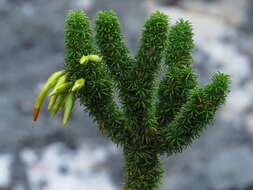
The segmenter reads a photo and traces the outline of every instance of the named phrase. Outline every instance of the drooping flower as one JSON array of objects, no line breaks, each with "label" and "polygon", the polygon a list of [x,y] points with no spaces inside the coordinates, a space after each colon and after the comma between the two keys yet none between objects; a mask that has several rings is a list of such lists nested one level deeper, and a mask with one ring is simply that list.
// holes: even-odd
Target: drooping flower
[{"label": "drooping flower", "polygon": [[48,80],[47,81],[42,88],[37,99],[35,103],[34,108],[33,120],[36,121],[38,117],[40,110],[41,107],[43,103],[44,99],[48,92],[52,87],[54,87],[57,82],[57,81],[60,77],[66,73],[66,71],[59,71],[54,73],[48,78]]},{"label": "drooping flower", "polygon": [[80,64],[87,64],[89,60],[89,56],[82,56],[80,60]]},{"label": "drooping flower", "polygon": [[88,55],[86,56],[82,56],[80,60],[80,64],[87,64],[89,61],[100,62],[102,61],[102,57],[101,57],[97,55]]},{"label": "drooping flower", "polygon": [[85,82],[85,79],[83,78],[79,78],[81,79],[76,80],[71,90],[72,92],[76,91],[80,89],[84,86]]},{"label": "drooping flower", "polygon": [[97,62],[101,62],[102,61],[102,57],[101,57],[97,55],[89,55],[89,60],[92,61]]},{"label": "drooping flower", "polygon": [[59,86],[54,88],[54,89],[49,95],[50,97],[53,96],[61,94],[63,92],[68,89],[68,88],[71,84],[68,82],[64,83],[63,83],[59,85]]},{"label": "drooping flower", "polygon": [[48,110],[51,110],[56,101],[57,97],[56,95],[52,96],[51,95],[48,107]]},{"label": "drooping flower", "polygon": [[63,105],[64,104],[64,100],[66,96],[66,94],[61,94],[59,95],[58,95],[55,103],[53,107],[53,109],[51,113],[51,116],[54,117]]},{"label": "drooping flower", "polygon": [[[39,113],[45,97],[49,92],[49,90],[53,88],[53,89],[49,95],[50,97],[48,108],[51,112],[51,116],[54,117],[58,112],[60,110],[64,107],[64,112],[63,123],[65,126],[68,122],[71,113],[74,106],[75,100],[74,92],[75,92],[85,86],[85,79],[81,78],[75,81],[74,84],[71,82],[67,81],[68,75],[65,70],[61,70],[52,74],[44,85],[39,94],[35,103],[34,108],[33,120],[36,121],[38,118]],[[90,61],[96,62],[100,62],[102,61],[102,57],[98,56],[100,55],[90,55],[82,56],[80,60],[80,64],[86,64]]]},{"label": "drooping flower", "polygon": [[64,106],[65,112],[64,110],[63,125],[66,125],[69,119],[71,113],[74,106],[75,100],[73,92],[69,93],[66,97]]}]

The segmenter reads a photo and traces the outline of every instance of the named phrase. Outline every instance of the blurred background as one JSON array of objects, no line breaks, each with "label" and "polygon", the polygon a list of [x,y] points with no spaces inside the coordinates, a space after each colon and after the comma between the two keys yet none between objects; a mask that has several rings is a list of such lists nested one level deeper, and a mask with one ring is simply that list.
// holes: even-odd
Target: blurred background
[{"label": "blurred background", "polygon": [[201,85],[206,84],[214,72],[218,70],[228,73],[232,76],[232,87],[226,104],[219,111],[213,126],[209,126],[202,134],[200,139],[196,140],[193,145],[182,153],[168,158],[162,157],[166,174],[163,179],[162,190],[253,190],[253,34],[253,1],[249,0],[71,0],[0,0],[0,151],[0,190],[68,190],[72,189],[95,190],[116,190],[122,188],[123,164],[122,150],[111,143],[110,139],[100,134],[97,128],[97,124],[92,123],[92,119],[77,103],[67,128],[63,128],[60,116],[52,119],[44,105],[37,123],[33,128],[32,119],[33,104],[39,91],[49,74],[62,68],[64,62],[63,29],[68,10],[80,8],[85,10],[88,16],[93,20],[98,10],[114,9],[117,13],[121,20],[123,31],[130,48],[135,52],[138,45],[138,41],[144,20],[155,10],[159,10],[169,15],[172,24],[179,18],[189,19],[193,23],[195,36],[194,62],[193,66],[198,72]]}]

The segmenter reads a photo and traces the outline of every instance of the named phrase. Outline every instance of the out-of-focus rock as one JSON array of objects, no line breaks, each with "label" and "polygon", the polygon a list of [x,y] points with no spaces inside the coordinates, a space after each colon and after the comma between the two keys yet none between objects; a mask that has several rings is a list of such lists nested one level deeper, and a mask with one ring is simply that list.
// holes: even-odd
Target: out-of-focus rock
[{"label": "out-of-focus rock", "polygon": [[158,0],[159,3],[163,5],[167,5],[172,6],[170,5],[174,6],[178,4],[181,0]]},{"label": "out-of-focus rock", "polygon": [[108,172],[111,168],[111,165],[107,165],[101,166],[101,163],[105,161],[111,152],[106,148],[101,147],[97,147],[93,148],[88,145],[83,145],[77,150],[73,150],[69,149],[61,143],[56,143],[52,144],[44,149],[39,159],[36,158],[35,153],[27,150],[21,153],[27,169],[28,178],[31,185],[31,189],[38,189],[42,188],[46,190],[53,190],[57,189],[68,190],[73,188],[80,189],[84,187],[91,190],[102,189],[108,190],[112,190],[117,189],[113,184],[109,177]]},{"label": "out-of-focus rock", "polygon": [[249,2],[247,8],[247,17],[244,23],[242,23],[242,27],[240,28],[244,29],[242,30],[252,35],[253,31],[253,20],[252,22],[253,14],[253,1],[251,0],[249,0]]},{"label": "out-of-focus rock", "polygon": [[160,0],[159,2],[163,5],[176,5],[178,4],[181,8],[192,11],[197,12],[201,14],[210,14],[220,19],[223,19],[230,24],[233,24],[238,25],[245,21],[245,17],[248,11],[244,11],[248,8],[250,1],[248,0],[239,0],[241,1],[235,0],[179,0],[181,1],[173,0]]},{"label": "out-of-focus rock", "polygon": [[253,184],[253,154],[252,149],[245,147],[235,147],[225,150],[219,154],[215,155],[212,160],[208,163],[207,170],[208,177],[213,187],[212,188],[216,190],[242,189],[246,189],[249,186]]},{"label": "out-of-focus rock", "polygon": [[9,186],[10,188],[11,178],[11,171],[10,173],[12,159],[11,155],[7,154],[0,154],[0,174],[1,172],[0,177],[1,175],[0,180],[0,189],[8,189]]}]

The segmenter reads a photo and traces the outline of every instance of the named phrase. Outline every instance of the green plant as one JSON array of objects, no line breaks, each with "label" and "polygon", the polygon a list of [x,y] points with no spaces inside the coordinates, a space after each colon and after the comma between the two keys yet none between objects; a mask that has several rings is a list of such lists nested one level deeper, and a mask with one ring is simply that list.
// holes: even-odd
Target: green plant
[{"label": "green plant", "polygon": [[[214,75],[211,82],[202,88],[198,87],[195,71],[191,68],[193,43],[192,25],[187,21],[180,20],[173,26],[169,27],[167,16],[157,11],[146,20],[140,42],[140,47],[135,57],[129,56],[129,49],[125,46],[121,32],[119,20],[113,11],[99,12],[96,19],[95,36],[87,18],[82,10],[77,10],[69,13],[65,29],[65,41],[66,55],[64,69],[52,75],[43,88],[35,106],[34,120],[36,120],[44,98],[51,88],[55,88],[52,93],[49,107],[54,116],[60,108],[65,106],[64,123],[66,124],[76,99],[80,99],[80,102],[99,125],[100,130],[105,131],[115,144],[123,146],[125,161],[125,190],[157,190],[163,173],[159,156],[165,154],[169,156],[174,153],[180,152],[192,143],[200,134],[203,128],[213,120],[217,110],[224,102],[229,89],[230,79],[228,75],[219,72]],[[165,66],[164,70],[166,74],[157,87],[156,78],[163,62]],[[118,89],[121,107],[114,102],[114,89]]]}]

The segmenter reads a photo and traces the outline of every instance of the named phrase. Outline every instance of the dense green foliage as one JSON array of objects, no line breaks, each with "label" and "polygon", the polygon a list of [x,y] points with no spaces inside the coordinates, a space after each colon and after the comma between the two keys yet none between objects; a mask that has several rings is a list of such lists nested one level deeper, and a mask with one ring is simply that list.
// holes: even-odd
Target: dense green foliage
[{"label": "dense green foliage", "polygon": [[[202,88],[198,87],[197,76],[191,66],[192,61],[193,39],[192,26],[188,21],[180,20],[174,25],[170,27],[167,15],[157,12],[151,15],[145,22],[138,51],[135,57],[129,56],[129,50],[125,44],[118,18],[113,11],[99,12],[96,18],[94,33],[89,21],[82,10],[78,10],[69,13],[65,29],[65,40],[66,56],[64,69],[68,74],[68,81],[72,83],[81,78],[85,78],[85,85],[75,93],[75,96],[99,125],[101,130],[105,131],[114,142],[123,147],[125,159],[125,190],[154,190],[158,189],[163,172],[158,156],[165,154],[169,155],[180,152],[199,136],[205,126],[213,120],[217,110],[224,102],[229,89],[230,79],[228,75],[219,72],[214,75],[211,82]],[[97,54],[103,57],[103,62],[91,61],[84,65],[79,64],[80,57],[90,54]],[[166,66],[165,75],[157,88],[155,82],[162,63]],[[121,106],[114,102],[115,90],[118,90]]]}]

